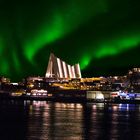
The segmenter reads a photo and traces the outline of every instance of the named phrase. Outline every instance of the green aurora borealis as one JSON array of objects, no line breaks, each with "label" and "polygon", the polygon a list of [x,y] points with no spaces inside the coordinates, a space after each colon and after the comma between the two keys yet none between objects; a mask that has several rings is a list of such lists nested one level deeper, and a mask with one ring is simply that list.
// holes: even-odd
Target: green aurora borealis
[{"label": "green aurora borealis", "polygon": [[139,17],[140,9],[140,2],[137,0],[75,0],[41,0],[37,1],[29,0],[20,0],[22,1],[14,0],[13,1],[7,0],[0,0],[0,61],[1,59],[0,68],[0,74],[13,79],[11,80],[20,80],[20,79],[30,75],[37,75],[44,76],[46,71],[48,60],[51,51],[57,56],[61,58],[71,65],[79,62],[82,70],[82,75],[88,77],[104,75],[117,75],[126,73],[129,68],[136,67],[140,67],[139,52],[140,54],[140,15]]}]

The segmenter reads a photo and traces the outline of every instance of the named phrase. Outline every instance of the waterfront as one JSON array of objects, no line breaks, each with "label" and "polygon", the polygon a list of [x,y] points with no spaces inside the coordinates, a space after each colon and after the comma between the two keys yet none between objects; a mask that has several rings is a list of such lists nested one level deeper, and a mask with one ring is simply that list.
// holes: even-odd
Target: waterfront
[{"label": "waterfront", "polygon": [[95,139],[93,140],[100,139],[112,140],[121,139],[133,139],[137,140],[140,139],[140,126],[139,128],[140,120],[140,105],[128,104],[107,104],[99,103],[95,104],[91,103],[84,104],[64,103],[57,103],[42,101],[22,101],[18,102],[14,101],[3,102],[4,103],[0,103],[0,139],[3,140],[90,140]]}]

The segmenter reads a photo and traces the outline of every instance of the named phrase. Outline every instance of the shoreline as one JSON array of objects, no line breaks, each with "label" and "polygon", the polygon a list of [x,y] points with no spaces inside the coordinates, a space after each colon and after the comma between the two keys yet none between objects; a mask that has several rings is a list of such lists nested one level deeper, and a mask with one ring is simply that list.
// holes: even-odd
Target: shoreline
[{"label": "shoreline", "polygon": [[6,96],[4,97],[0,97],[0,101],[4,101],[2,100],[9,101],[7,100],[11,101],[9,100],[20,101],[46,101],[55,102],[70,103],[98,103],[111,104],[115,104],[113,103],[118,104],[140,104],[140,100],[88,100],[84,98],[62,98],[46,97],[37,97],[21,96],[10,96],[6,97]]}]

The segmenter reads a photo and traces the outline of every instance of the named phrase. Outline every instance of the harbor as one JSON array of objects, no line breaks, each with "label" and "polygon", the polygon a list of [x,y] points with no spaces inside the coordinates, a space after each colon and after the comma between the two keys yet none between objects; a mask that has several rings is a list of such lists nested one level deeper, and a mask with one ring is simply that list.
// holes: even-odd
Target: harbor
[{"label": "harbor", "polygon": [[92,77],[88,78],[86,77],[82,77],[79,63],[74,65],[70,65],[65,62],[51,53],[50,56],[47,69],[45,75],[46,76],[29,76],[24,78],[18,82],[13,82],[8,78],[4,76],[0,77],[0,99],[3,100],[7,99],[10,100],[39,100],[59,102],[89,102],[98,103],[96,102],[103,103],[140,103],[140,68],[133,68],[124,75],[118,76],[108,76]]}]

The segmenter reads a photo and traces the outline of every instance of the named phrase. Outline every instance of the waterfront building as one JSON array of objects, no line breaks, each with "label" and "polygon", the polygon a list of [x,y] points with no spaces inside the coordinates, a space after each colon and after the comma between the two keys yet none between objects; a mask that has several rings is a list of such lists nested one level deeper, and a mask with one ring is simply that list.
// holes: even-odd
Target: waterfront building
[{"label": "waterfront building", "polygon": [[49,59],[47,70],[45,76],[47,78],[52,78],[50,77],[59,78],[81,78],[81,72],[79,63],[72,66],[68,64],[64,61],[57,57],[52,53],[51,52]]}]

